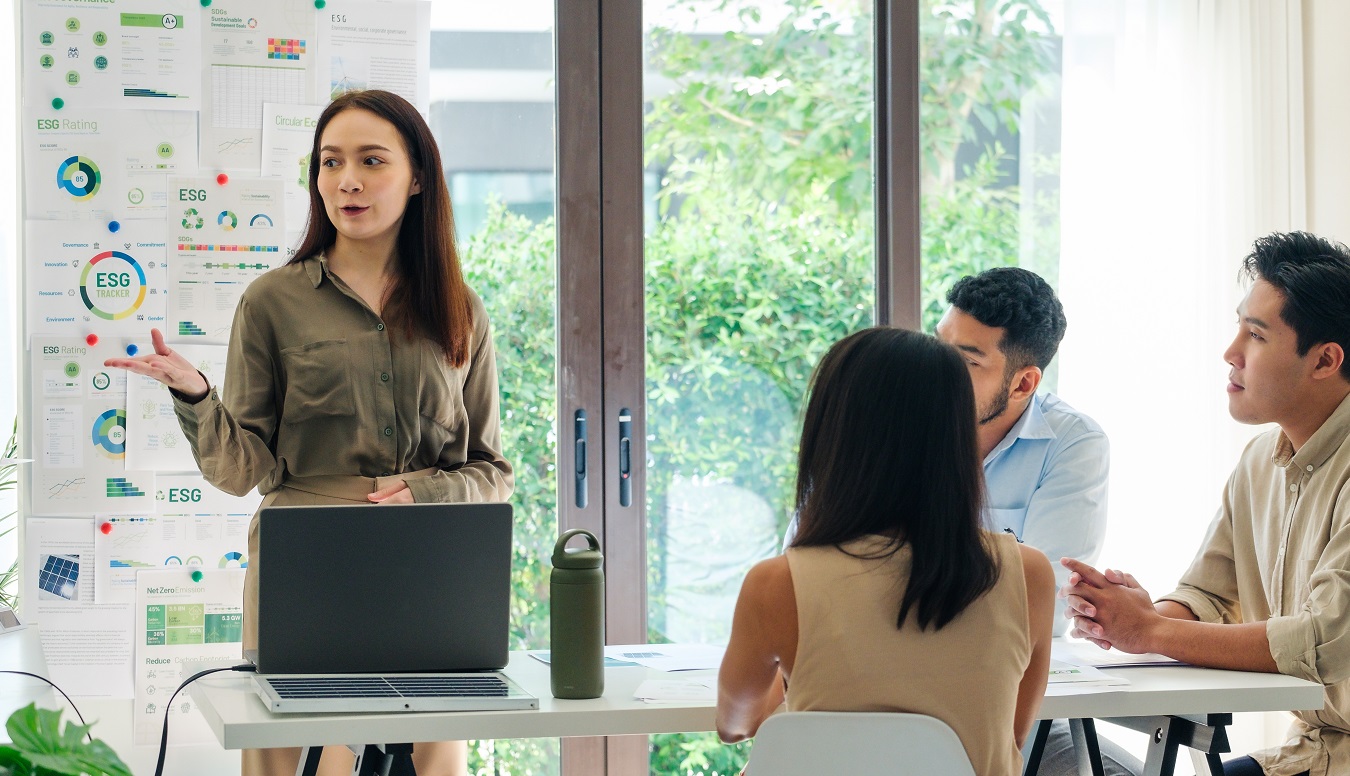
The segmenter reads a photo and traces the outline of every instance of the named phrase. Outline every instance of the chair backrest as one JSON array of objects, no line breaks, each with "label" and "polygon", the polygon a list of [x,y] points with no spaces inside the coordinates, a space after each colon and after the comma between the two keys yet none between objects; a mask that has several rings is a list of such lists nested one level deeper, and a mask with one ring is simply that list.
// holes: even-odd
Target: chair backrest
[{"label": "chair backrest", "polygon": [[772,716],[762,724],[755,737],[748,769],[749,776],[817,776],[821,774],[886,774],[896,776],[976,776],[958,735],[945,723],[928,715],[884,712],[789,712]]}]

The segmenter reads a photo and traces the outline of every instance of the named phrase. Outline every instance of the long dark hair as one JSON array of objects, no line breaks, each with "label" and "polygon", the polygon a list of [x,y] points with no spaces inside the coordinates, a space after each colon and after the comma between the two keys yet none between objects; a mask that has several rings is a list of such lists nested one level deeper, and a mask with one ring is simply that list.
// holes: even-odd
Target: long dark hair
[{"label": "long dark hair", "polygon": [[397,271],[385,298],[383,317],[410,340],[420,333],[434,341],[451,364],[458,367],[467,362],[473,324],[470,292],[463,278],[459,256],[454,241],[454,218],[438,149],[428,125],[414,107],[399,95],[380,90],[351,91],[335,99],[322,113],[315,129],[309,168],[310,205],[306,233],[290,263],[296,263],[330,248],[338,235],[327,214],[317,184],[321,160],[321,138],[328,123],[343,110],[362,109],[391,122],[399,132],[421,190],[408,203],[397,240]]},{"label": "long dark hair", "polygon": [[980,525],[984,486],[977,442],[976,411],[971,379],[958,352],[928,335],[900,329],[872,328],[852,334],[832,346],[813,374],[800,445],[796,496],[800,527],[791,546],[837,546],[868,534],[890,537],[889,543],[875,557],[887,557],[908,544],[912,557],[908,585],[900,602],[896,627],[901,627],[913,609],[920,629],[940,629],[996,583],[1000,569]]}]

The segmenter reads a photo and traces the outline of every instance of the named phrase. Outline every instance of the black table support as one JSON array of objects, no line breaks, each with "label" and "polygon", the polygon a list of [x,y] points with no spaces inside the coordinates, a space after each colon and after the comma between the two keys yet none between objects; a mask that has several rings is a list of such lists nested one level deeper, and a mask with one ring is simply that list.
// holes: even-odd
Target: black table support
[{"label": "black table support", "polygon": [[[1218,713],[1202,715],[1107,718],[1103,721],[1143,733],[1150,737],[1143,776],[1173,776],[1180,747],[1186,747],[1200,754],[1208,767],[1210,776],[1223,776],[1220,755],[1231,751],[1226,729],[1232,722],[1232,714]],[[1084,775],[1103,776],[1103,768],[1094,719],[1070,719],[1069,726],[1077,756],[1079,773]],[[1053,720],[1040,720],[1037,725],[1031,750],[1024,766],[1023,776],[1037,776]]]},{"label": "black table support", "polygon": [[[412,758],[413,744],[409,743],[400,744],[371,744],[350,747],[356,756],[352,772],[353,776],[417,776]],[[323,746],[305,746],[302,751],[295,776],[316,776],[319,762],[323,750]]]}]

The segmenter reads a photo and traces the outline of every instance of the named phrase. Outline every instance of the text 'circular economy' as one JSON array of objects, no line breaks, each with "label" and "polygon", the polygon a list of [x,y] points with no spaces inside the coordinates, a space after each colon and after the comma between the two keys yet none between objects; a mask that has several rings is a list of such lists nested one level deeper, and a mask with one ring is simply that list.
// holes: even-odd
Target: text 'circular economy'
[{"label": "text 'circular economy'", "polygon": [[57,185],[77,200],[81,201],[88,200],[96,194],[100,186],[101,180],[101,174],[96,164],[91,160],[82,156],[71,156],[60,164],[57,173]]},{"label": "text 'circular economy'", "polygon": [[93,445],[110,458],[121,458],[125,456],[126,418],[126,411],[119,409],[109,409],[101,414],[95,421],[92,428],[92,439]]},{"label": "text 'circular economy'", "polygon": [[147,279],[144,271],[138,262],[129,255],[120,251],[110,250],[96,255],[85,266],[80,277],[80,290],[83,302],[92,314],[105,320],[120,320],[133,314],[145,300],[147,293]]}]

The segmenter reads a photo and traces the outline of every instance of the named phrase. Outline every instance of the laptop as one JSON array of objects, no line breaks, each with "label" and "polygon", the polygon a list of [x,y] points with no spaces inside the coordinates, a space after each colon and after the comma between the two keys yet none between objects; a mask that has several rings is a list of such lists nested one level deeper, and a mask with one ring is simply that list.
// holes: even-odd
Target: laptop
[{"label": "laptop", "polygon": [[259,514],[259,596],[257,649],[244,652],[256,667],[255,690],[270,710],[276,713],[493,710],[538,708],[538,701],[501,673],[508,660],[512,509],[505,503],[358,505],[268,507]]}]

